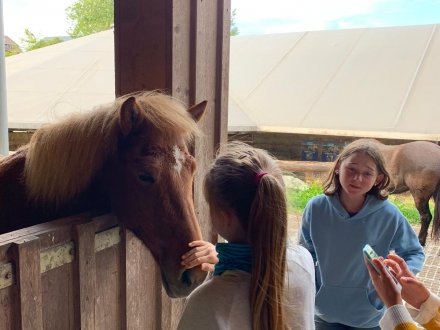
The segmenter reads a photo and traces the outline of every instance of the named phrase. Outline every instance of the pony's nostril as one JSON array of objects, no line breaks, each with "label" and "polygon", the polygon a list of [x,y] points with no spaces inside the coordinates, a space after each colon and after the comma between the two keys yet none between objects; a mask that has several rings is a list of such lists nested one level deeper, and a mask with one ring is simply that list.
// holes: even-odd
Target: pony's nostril
[{"label": "pony's nostril", "polygon": [[190,286],[193,284],[191,277],[191,270],[186,270],[182,273],[181,280],[182,284],[183,284],[189,287]]}]

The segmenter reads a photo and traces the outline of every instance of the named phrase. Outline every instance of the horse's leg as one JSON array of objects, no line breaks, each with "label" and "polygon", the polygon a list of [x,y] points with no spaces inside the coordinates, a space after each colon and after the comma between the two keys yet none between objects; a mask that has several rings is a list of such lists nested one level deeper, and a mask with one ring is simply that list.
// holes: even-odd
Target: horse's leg
[{"label": "horse's leg", "polygon": [[411,191],[415,204],[420,216],[421,227],[418,236],[419,241],[422,246],[425,246],[428,230],[432,217],[431,213],[429,209],[429,201],[431,196],[427,196],[423,194],[418,190],[416,191]]},{"label": "horse's leg", "polygon": [[440,209],[439,211],[440,205],[440,188],[439,186],[433,196],[434,198],[434,215],[432,231],[431,230],[432,235],[431,235],[434,240],[438,240],[440,236]]}]

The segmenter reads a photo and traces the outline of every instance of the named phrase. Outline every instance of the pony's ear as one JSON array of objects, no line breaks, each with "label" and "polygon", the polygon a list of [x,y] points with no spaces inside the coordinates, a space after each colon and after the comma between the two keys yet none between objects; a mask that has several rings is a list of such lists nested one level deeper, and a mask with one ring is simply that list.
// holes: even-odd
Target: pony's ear
[{"label": "pony's ear", "polygon": [[119,118],[119,122],[122,134],[126,136],[131,132],[133,128],[139,120],[140,116],[140,110],[136,103],[135,97],[128,97],[123,103],[120,109]]},{"label": "pony's ear", "polygon": [[188,111],[196,122],[198,122],[203,115],[206,109],[207,103],[207,101],[206,100],[189,108]]}]

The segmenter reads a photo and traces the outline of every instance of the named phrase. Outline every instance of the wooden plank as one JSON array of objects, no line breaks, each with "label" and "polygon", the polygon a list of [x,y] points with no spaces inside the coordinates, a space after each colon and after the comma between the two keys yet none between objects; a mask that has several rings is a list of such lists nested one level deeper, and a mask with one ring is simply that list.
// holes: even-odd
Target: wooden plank
[{"label": "wooden plank", "polygon": [[[227,138],[227,120],[229,68],[229,39],[230,17],[230,0],[220,0],[215,2],[207,1],[193,2],[193,15],[195,22],[195,39],[193,49],[193,83],[195,87],[192,91],[194,100],[208,100],[208,110],[200,124],[204,134],[203,139],[197,139],[195,146],[195,155],[200,168],[206,168],[213,160],[219,144],[226,142]],[[203,177],[199,175],[195,177],[194,188],[194,203],[204,239],[214,242],[218,239],[213,233],[209,219],[210,215],[203,193]]]},{"label": "wooden plank", "polygon": [[120,257],[122,248],[122,245],[114,245],[97,253],[95,257],[96,261],[96,286],[95,290],[96,294],[95,301],[95,329],[115,330],[119,330],[123,328],[123,319],[121,313],[121,300],[124,299],[121,293],[121,278],[123,270],[122,266],[123,262]]},{"label": "wooden plank", "polygon": [[0,245],[5,245],[21,238],[24,238],[28,236],[32,236],[39,237],[43,242],[43,238],[46,234],[50,240],[54,240],[53,236],[48,235],[55,231],[59,230],[63,228],[68,228],[68,234],[70,237],[70,225],[83,222],[90,218],[87,213],[83,213],[85,214],[81,214],[52,221],[21,229],[0,235]]},{"label": "wooden plank", "polygon": [[95,329],[95,285],[96,275],[95,252],[95,224],[92,222],[76,225],[74,231],[76,249],[75,266],[74,297],[74,308],[75,328],[86,329]]},{"label": "wooden plank", "polygon": [[217,99],[215,113],[215,129],[213,145],[214,151],[216,150],[219,145],[226,142],[228,137],[228,121],[229,73],[230,51],[230,39],[231,17],[231,0],[223,0],[221,1],[217,1],[217,51],[218,55],[216,59],[216,94],[215,99]]},{"label": "wooden plank", "polygon": [[24,330],[34,330],[43,329],[42,310],[41,284],[40,267],[40,240],[36,237],[30,237],[16,241],[12,245],[12,252],[15,262],[17,273],[17,280],[19,296],[18,299],[18,305],[16,310],[17,316],[17,328]]},{"label": "wooden plank", "polygon": [[75,313],[74,308],[74,267],[73,263],[68,263],[63,265],[42,273],[41,278],[42,285],[43,319],[43,329],[54,329],[73,330],[75,329],[74,318]]},{"label": "wooden plank", "polygon": [[16,320],[17,316],[14,312],[17,306],[16,299],[18,290],[16,285],[10,286],[4,289],[0,290],[0,324],[2,330],[9,330],[16,329],[18,323]]},{"label": "wooden plank", "polygon": [[125,257],[123,257],[125,264],[125,277],[122,277],[124,287],[125,301],[125,329],[133,330],[140,329],[149,329],[153,330],[160,329],[168,329],[161,325],[161,295],[160,291],[162,287],[159,270],[156,268],[154,259],[149,251],[145,246],[131,231],[124,229],[123,233],[123,237],[125,249]]},{"label": "wooden plank", "polygon": [[[75,250],[74,242],[71,241],[64,244],[55,246],[51,248],[41,251],[40,256],[40,268],[41,274],[51,270],[72,262],[74,260]],[[95,234],[95,239],[94,248],[96,253],[119,244],[121,240],[119,226],[117,226],[99,233]],[[4,263],[0,265],[0,290],[14,284],[16,275],[12,263]],[[54,239],[56,235],[52,232],[49,232],[53,242],[59,241]],[[42,239],[40,239],[40,248],[42,249],[41,243]]]},{"label": "wooden plank", "polygon": [[13,285],[15,282],[15,270],[14,272],[12,263],[6,263],[0,265],[0,290],[9,286]]},{"label": "wooden plank", "polygon": [[[21,234],[18,240],[36,239],[40,242],[39,247],[39,269],[41,273],[41,288],[43,325],[45,329],[75,329],[74,314],[79,319],[79,312],[74,313],[74,288],[73,281],[74,268],[73,261],[75,252],[71,224],[63,227],[55,227],[51,229],[45,226],[43,231],[37,230],[39,237],[30,236],[27,229],[25,235]],[[120,240],[119,227],[114,227],[95,234],[95,230],[107,228],[116,224],[115,218],[110,215],[96,218],[90,228],[90,244],[88,248],[98,253],[111,256],[101,259],[101,270],[98,281],[104,291],[98,297],[102,297],[101,301],[109,301],[108,306],[103,303],[98,311],[92,309],[92,313],[99,316],[105,314],[105,320],[116,329],[120,328],[119,298],[120,274]],[[1,248],[5,249],[5,255],[8,262],[0,264],[0,293],[1,303],[3,307],[0,311],[0,324],[19,324],[13,320],[20,317],[16,311],[19,304],[14,302],[19,296],[16,282],[16,275],[13,258],[6,250],[13,250],[14,243],[7,242]],[[112,300],[114,306],[113,311],[110,305]],[[79,280],[75,278],[77,288]],[[104,329],[113,329],[105,325]],[[67,240],[67,243],[59,244]],[[95,279],[91,278],[94,284]],[[113,300],[109,299],[113,296]]]},{"label": "wooden plank", "polygon": [[[40,238],[42,248],[45,248],[51,245],[55,245],[70,240],[71,234],[71,226],[89,221],[92,219],[95,223],[96,231],[99,232],[113,227],[118,224],[117,218],[112,213],[93,215],[89,212],[85,212],[80,214],[58,219],[53,221],[44,223],[29,227],[6,233],[0,235],[0,246],[2,247],[15,241],[15,240],[29,236],[34,236]],[[66,239],[67,236],[70,239]]]},{"label": "wooden plank", "polygon": [[185,299],[170,299],[166,294],[164,289],[162,289],[162,300],[161,321],[162,329],[176,329],[184,309],[185,303]]},{"label": "wooden plank", "polygon": [[323,162],[301,161],[295,161],[277,160],[278,164],[283,171],[293,172],[328,172],[331,168],[333,166],[333,162]]}]

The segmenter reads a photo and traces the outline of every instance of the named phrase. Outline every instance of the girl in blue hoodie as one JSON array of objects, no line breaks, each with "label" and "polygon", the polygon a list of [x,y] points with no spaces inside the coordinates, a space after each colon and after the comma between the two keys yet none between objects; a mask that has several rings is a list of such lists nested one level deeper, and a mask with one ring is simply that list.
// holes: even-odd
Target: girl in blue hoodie
[{"label": "girl in blue hoodie", "polygon": [[324,185],[324,194],[314,197],[308,202],[303,215],[300,234],[300,243],[310,251],[315,262],[317,293],[315,303],[315,322],[316,330],[369,329],[380,329],[379,321],[384,313],[384,306],[375,291],[365,266],[362,250],[365,244],[369,243],[379,255],[385,256],[393,250],[404,259],[413,273],[420,273],[424,260],[424,252],[415,233],[405,218],[397,208],[387,200],[386,189],[390,181],[382,154],[372,141],[361,139],[353,142],[345,147],[336,160]]}]

